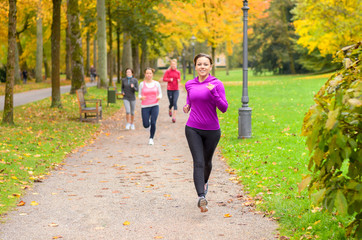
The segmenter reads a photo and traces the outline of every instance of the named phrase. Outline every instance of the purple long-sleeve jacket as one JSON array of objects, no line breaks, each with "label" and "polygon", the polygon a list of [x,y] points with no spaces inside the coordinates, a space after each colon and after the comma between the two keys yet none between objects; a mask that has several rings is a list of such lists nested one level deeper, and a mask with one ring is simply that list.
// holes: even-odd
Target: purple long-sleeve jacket
[{"label": "purple long-sleeve jacket", "polygon": [[[191,109],[190,114],[188,120],[186,124],[187,126],[203,130],[216,130],[220,129],[220,127],[216,109],[217,107],[221,112],[225,113],[228,107],[228,103],[225,96],[225,90],[223,85],[221,81],[215,77],[210,74],[204,82],[199,82],[198,77],[194,79],[188,81],[185,86],[187,93],[187,103]],[[207,87],[206,87],[210,83],[216,86],[210,91]]]}]

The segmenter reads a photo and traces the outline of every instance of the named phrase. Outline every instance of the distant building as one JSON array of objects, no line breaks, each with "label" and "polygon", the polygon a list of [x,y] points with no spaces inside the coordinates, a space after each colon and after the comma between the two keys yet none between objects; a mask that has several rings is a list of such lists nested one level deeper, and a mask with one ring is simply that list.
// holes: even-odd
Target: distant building
[{"label": "distant building", "polygon": [[[221,53],[219,54],[217,54],[214,60],[214,66],[217,68],[225,68],[226,66],[226,59],[225,54]],[[168,57],[164,57],[162,58],[158,58],[157,61],[157,65],[158,69],[167,69],[169,66],[170,62],[170,58]],[[181,61],[179,64],[179,67],[181,67]]]}]

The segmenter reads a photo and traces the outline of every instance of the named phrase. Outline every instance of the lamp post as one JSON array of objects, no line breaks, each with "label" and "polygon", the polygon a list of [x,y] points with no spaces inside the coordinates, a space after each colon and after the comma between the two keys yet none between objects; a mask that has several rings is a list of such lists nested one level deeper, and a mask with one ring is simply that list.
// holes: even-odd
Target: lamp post
[{"label": "lamp post", "polygon": [[248,43],[247,32],[248,12],[249,8],[248,5],[248,1],[244,0],[242,9],[244,18],[243,19],[243,88],[242,97],[241,102],[242,100],[242,106],[239,110],[238,127],[239,127],[238,131],[239,135],[238,138],[251,138],[251,117],[252,109],[248,105],[249,100],[248,93]]},{"label": "lamp post", "polygon": [[[195,47],[196,37],[193,35],[192,34],[191,40],[191,44],[193,48],[193,54],[192,63],[193,61],[194,56],[195,58]],[[195,64],[193,63],[193,78],[195,78]]]},{"label": "lamp post", "polygon": [[183,48],[182,53],[182,60],[183,74],[183,79],[185,82],[186,76],[186,72],[185,57],[185,48]]}]

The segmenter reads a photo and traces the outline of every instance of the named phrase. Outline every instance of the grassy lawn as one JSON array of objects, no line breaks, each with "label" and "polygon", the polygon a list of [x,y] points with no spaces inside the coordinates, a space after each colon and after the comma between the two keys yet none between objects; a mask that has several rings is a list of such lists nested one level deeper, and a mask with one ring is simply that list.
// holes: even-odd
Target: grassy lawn
[{"label": "grassy lawn", "polygon": [[[90,141],[99,133],[100,124],[79,122],[79,109],[76,95],[71,95],[67,93],[62,95],[62,102],[63,108],[60,109],[50,108],[51,102],[50,98],[14,108],[14,116],[15,126],[8,126],[0,125],[0,214],[4,213],[16,205],[19,201],[19,197],[23,194],[25,189],[30,188],[34,181],[41,181],[48,173],[51,169],[59,166],[66,155]],[[110,116],[122,106],[120,100],[115,104],[110,104],[107,108],[107,90],[90,87],[85,97],[88,98],[98,98],[102,99],[103,111],[104,118]]]},{"label": "grassy lawn", "polygon": [[225,82],[226,93],[229,104],[228,112],[220,116],[223,136],[220,145],[224,157],[237,174],[235,179],[243,185],[245,193],[254,198],[250,204],[256,205],[258,209],[264,211],[279,221],[281,236],[286,236],[292,239],[345,239],[343,227],[347,225],[350,219],[340,216],[336,213],[332,214],[326,212],[317,206],[313,206],[306,192],[299,193],[297,184],[301,181],[303,175],[308,173],[307,167],[309,154],[306,148],[304,137],[300,136],[304,115],[313,103],[313,96],[328,78],[328,75],[265,76],[259,77],[249,76],[249,105],[252,109],[252,139],[238,140],[238,110],[241,106],[242,87],[241,82],[242,71],[233,71],[228,77],[222,71],[216,76]]}]

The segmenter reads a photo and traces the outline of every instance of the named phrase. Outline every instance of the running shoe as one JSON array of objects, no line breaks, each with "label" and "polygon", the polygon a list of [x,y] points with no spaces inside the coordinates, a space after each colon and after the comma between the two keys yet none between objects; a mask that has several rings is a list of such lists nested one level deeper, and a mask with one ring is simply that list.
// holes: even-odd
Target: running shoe
[{"label": "running shoe", "polygon": [[205,197],[208,192],[208,183],[209,182],[205,183],[204,187],[204,191]]},{"label": "running shoe", "polygon": [[170,108],[169,113],[169,117],[172,117],[172,110]]},{"label": "running shoe", "polygon": [[133,124],[131,124],[131,130],[135,130],[135,125]]},{"label": "running shoe", "polygon": [[154,142],[152,138],[150,138],[149,141],[149,145],[154,145]]},{"label": "running shoe", "polygon": [[176,122],[176,118],[172,118],[172,122],[175,123]]},{"label": "running shoe", "polygon": [[207,208],[208,203],[205,197],[199,197],[197,206],[200,208],[201,212],[207,212],[208,210],[208,206]]},{"label": "running shoe", "polygon": [[131,128],[131,124],[129,123],[127,123],[125,129],[129,130]]}]

